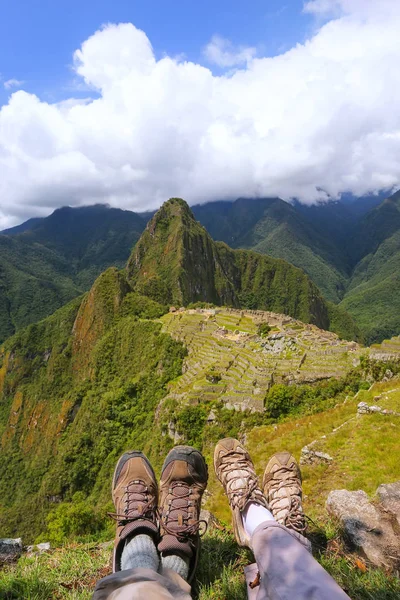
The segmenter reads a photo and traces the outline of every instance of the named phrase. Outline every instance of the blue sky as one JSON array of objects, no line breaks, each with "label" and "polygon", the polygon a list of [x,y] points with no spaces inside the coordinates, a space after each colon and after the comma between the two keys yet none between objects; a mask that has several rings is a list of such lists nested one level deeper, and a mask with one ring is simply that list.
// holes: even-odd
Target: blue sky
[{"label": "blue sky", "polygon": [[[247,2],[240,0],[203,0],[199,2],[188,0],[65,0],[16,0],[3,4],[0,25],[0,73],[4,82],[13,79],[24,81],[24,89],[38,95],[45,101],[56,101],[70,96],[74,78],[70,68],[73,52],[104,23],[132,22],[137,27],[144,30],[149,38],[158,57],[166,53],[173,56],[184,53],[187,58],[196,62],[204,62],[201,51],[215,34],[227,38],[235,45],[256,46],[262,56],[276,55],[302,41],[310,33],[312,22],[310,15],[303,14],[303,0],[251,0]],[[7,102],[9,92],[1,86],[0,104]],[[74,96],[83,94],[74,89]]]},{"label": "blue sky", "polygon": [[140,211],[157,208],[170,196],[182,197],[191,204],[242,197],[277,197],[309,203],[334,200],[346,193],[362,196],[383,191],[388,194],[400,188],[400,49],[400,0],[254,0],[246,3],[241,0],[173,0],[139,1],[129,0],[16,0],[2,4],[0,35],[0,230],[34,216],[44,216],[63,205],[77,206],[105,202],[113,206]]}]

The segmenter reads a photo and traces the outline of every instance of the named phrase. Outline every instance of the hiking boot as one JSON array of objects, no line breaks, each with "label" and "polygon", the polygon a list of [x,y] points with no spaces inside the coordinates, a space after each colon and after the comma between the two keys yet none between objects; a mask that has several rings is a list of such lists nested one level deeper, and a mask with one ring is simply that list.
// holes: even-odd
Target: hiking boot
[{"label": "hiking boot", "polygon": [[241,546],[251,547],[250,542],[250,538],[245,530],[243,522],[242,513],[248,503],[253,502],[268,508],[268,504],[266,499],[258,484],[258,479],[251,459],[247,451],[236,439],[231,438],[227,438],[218,442],[215,449],[214,458],[214,464],[216,475],[223,486],[227,495],[232,512],[233,527],[237,543]]},{"label": "hiking boot", "polygon": [[141,451],[130,451],[123,454],[120,458],[115,469],[112,486],[112,496],[116,512],[109,515],[117,522],[117,528],[114,547],[113,562],[113,573],[121,570],[120,562],[122,553],[126,540],[134,534],[144,533],[153,537],[157,544],[158,538],[157,513],[157,501],[158,493],[155,475],[152,467],[148,459]]},{"label": "hiking boot", "polygon": [[302,534],[304,534],[306,527],[305,519],[302,507],[302,479],[300,469],[294,457],[288,452],[281,452],[274,455],[270,460],[266,468],[263,479],[263,489],[271,511],[276,521],[290,529]]},{"label": "hiking boot", "polygon": [[177,554],[190,559],[188,582],[193,578],[198,558],[200,542],[200,519],[201,499],[207,484],[208,478],[207,466],[201,453],[190,446],[177,446],[170,451],[165,460],[162,470],[160,484],[160,530],[161,540],[157,548],[164,556],[170,554]]}]

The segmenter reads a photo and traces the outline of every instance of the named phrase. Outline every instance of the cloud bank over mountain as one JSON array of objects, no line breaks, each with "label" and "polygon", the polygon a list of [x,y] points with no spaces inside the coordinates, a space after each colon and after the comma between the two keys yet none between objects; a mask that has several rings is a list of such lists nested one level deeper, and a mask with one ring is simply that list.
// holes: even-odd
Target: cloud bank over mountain
[{"label": "cloud bank over mountain", "polygon": [[315,14],[318,26],[306,42],[276,57],[256,58],[254,49],[238,49],[217,37],[208,46],[208,58],[230,70],[219,76],[203,65],[168,56],[157,59],[147,35],[130,23],[107,25],[84,42],[74,56],[74,69],[81,82],[99,93],[97,98],[84,101],[71,98],[53,105],[23,90],[15,91],[0,111],[0,228],[34,215],[42,215],[63,204],[76,205],[99,202],[136,210],[155,208],[170,196],[182,196],[191,203],[242,196],[280,196],[285,199],[296,197],[307,204],[348,191],[357,195],[400,186],[400,43],[400,2],[396,0],[309,0],[304,9]]}]

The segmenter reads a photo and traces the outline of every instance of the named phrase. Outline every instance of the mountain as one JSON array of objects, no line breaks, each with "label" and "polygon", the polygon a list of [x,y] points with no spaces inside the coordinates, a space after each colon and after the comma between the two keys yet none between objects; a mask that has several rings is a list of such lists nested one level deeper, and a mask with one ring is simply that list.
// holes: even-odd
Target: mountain
[{"label": "mountain", "polygon": [[353,251],[355,266],[347,293],[340,305],[351,313],[364,332],[367,341],[371,343],[380,340],[384,337],[389,338],[400,331],[400,192],[397,192],[372,211],[365,216],[361,222],[354,238]]},{"label": "mountain", "polygon": [[[318,289],[305,274],[285,261],[245,250],[233,250],[223,243],[214,241],[203,226],[197,221],[186,203],[179,199],[170,199],[153,217],[133,251],[127,265],[127,276],[130,283],[138,292],[164,304],[183,306],[199,301],[242,308],[249,308],[279,312],[316,324],[322,328],[330,329],[330,307],[322,297]],[[348,316],[335,308],[335,330],[346,336],[357,337],[357,333]],[[341,316],[351,328],[345,332],[345,327],[336,322]]]},{"label": "mountain", "polygon": [[86,291],[100,272],[111,265],[122,267],[129,255],[131,249],[145,227],[145,221],[134,213],[100,205],[83,208],[61,208],[45,219],[32,219],[21,226],[1,232],[0,237],[0,342],[20,328],[47,316],[70,300]]},{"label": "mountain", "polygon": [[[316,207],[312,214],[299,204],[294,206],[278,198],[253,199],[239,199],[232,203],[213,203],[192,207],[196,217],[207,229],[215,239],[224,241],[234,248],[247,248],[285,260],[304,270],[316,284],[327,299],[337,303],[342,299],[350,269],[340,238],[344,234],[342,224],[346,219],[337,213],[345,210],[348,228],[353,218],[343,205]],[[328,210],[330,214],[322,223],[322,219]],[[321,215],[320,221],[317,220],[317,213]]]},{"label": "mountain", "polygon": [[[193,207],[193,212],[200,221],[207,226],[215,239],[229,240],[232,247],[244,247],[284,259],[304,270],[327,298],[352,315],[368,343],[377,342],[400,333],[400,253],[400,191],[382,201],[382,195],[309,206],[298,203],[291,205],[278,199],[239,200],[228,203],[213,203]],[[246,215],[246,206],[250,209]]]},{"label": "mountain", "polygon": [[[214,239],[224,242],[235,249],[250,249],[274,258],[281,258],[302,269],[333,304],[328,304],[329,318],[338,331],[346,332],[352,323],[343,326],[343,308],[355,318],[368,342],[379,341],[399,332],[397,257],[397,233],[400,229],[398,208],[395,196],[385,200],[374,196],[358,199],[351,197],[338,201],[308,206],[297,203],[289,204],[277,198],[239,199],[233,202],[213,202],[192,207],[192,212]],[[123,266],[152,213],[137,215],[129,211],[120,211],[101,206],[59,209],[47,219],[33,219],[0,235],[0,341],[21,327],[46,316],[70,299],[88,289],[98,274],[109,266]],[[208,297],[217,303],[227,301],[236,306],[240,299],[228,286],[221,290],[206,275],[204,283],[208,289]],[[218,270],[224,269],[222,256],[227,254],[231,265],[233,255],[223,251],[220,244],[203,248],[212,255],[218,249]],[[259,304],[260,298],[254,299],[254,290],[242,289],[238,293],[247,295],[247,306]],[[230,272],[231,282],[236,286],[241,285],[241,278]],[[185,291],[182,296],[174,297],[174,303],[181,304],[184,297],[193,297]],[[283,305],[275,310],[288,310]],[[175,270],[171,262],[167,269]],[[191,265],[188,272],[198,267]]]},{"label": "mountain", "polygon": [[[0,525],[3,532],[22,532],[32,538],[46,529],[46,515],[61,500],[72,499],[76,492],[93,495],[100,505],[108,494],[109,477],[116,455],[130,444],[147,449],[156,460],[171,443],[171,438],[165,435],[169,425],[187,432],[190,440],[198,440],[196,424],[204,426],[204,412],[215,408],[229,422],[228,397],[242,399],[249,414],[255,409],[264,413],[263,397],[276,382],[312,382],[333,377],[345,377],[361,352],[356,342],[341,342],[336,335],[296,321],[293,316],[324,325],[329,325],[329,311],[318,290],[302,271],[282,261],[215,243],[194,217],[184,200],[171,199],[156,213],[134,248],[124,271],[111,267],[97,278],[90,291],[82,298],[77,298],[41,322],[32,324],[7,340],[0,351],[0,429],[1,449],[0,472]],[[182,312],[177,312],[173,331],[167,304],[198,301],[229,302],[232,308],[188,311],[193,316],[186,325]],[[186,406],[187,393],[173,386],[180,382],[188,349],[195,362],[189,376],[199,375],[190,383],[194,412]],[[275,310],[280,307],[292,317],[253,309]],[[182,327],[190,335],[187,341],[181,334]],[[308,393],[303,402],[312,402]],[[205,404],[195,408],[203,397]],[[255,405],[249,401],[260,397]]]}]

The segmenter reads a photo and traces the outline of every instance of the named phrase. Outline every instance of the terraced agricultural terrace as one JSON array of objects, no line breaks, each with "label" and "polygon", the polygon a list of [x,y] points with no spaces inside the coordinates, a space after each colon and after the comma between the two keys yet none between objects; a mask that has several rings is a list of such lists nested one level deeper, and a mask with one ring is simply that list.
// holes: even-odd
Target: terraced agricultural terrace
[{"label": "terraced agricultural terrace", "polygon": [[[356,343],[340,340],[337,335],[300,322],[287,316],[269,312],[217,308],[213,309],[191,309],[172,312],[162,317],[163,331],[185,344],[188,350],[188,356],[184,364],[184,374],[170,386],[170,397],[190,404],[201,399],[209,401],[216,400],[222,401],[228,409],[262,411],[264,407],[264,397],[273,383],[309,383],[332,377],[341,377],[358,363],[363,348]],[[271,328],[266,336],[259,335],[259,325],[266,322]]]}]

